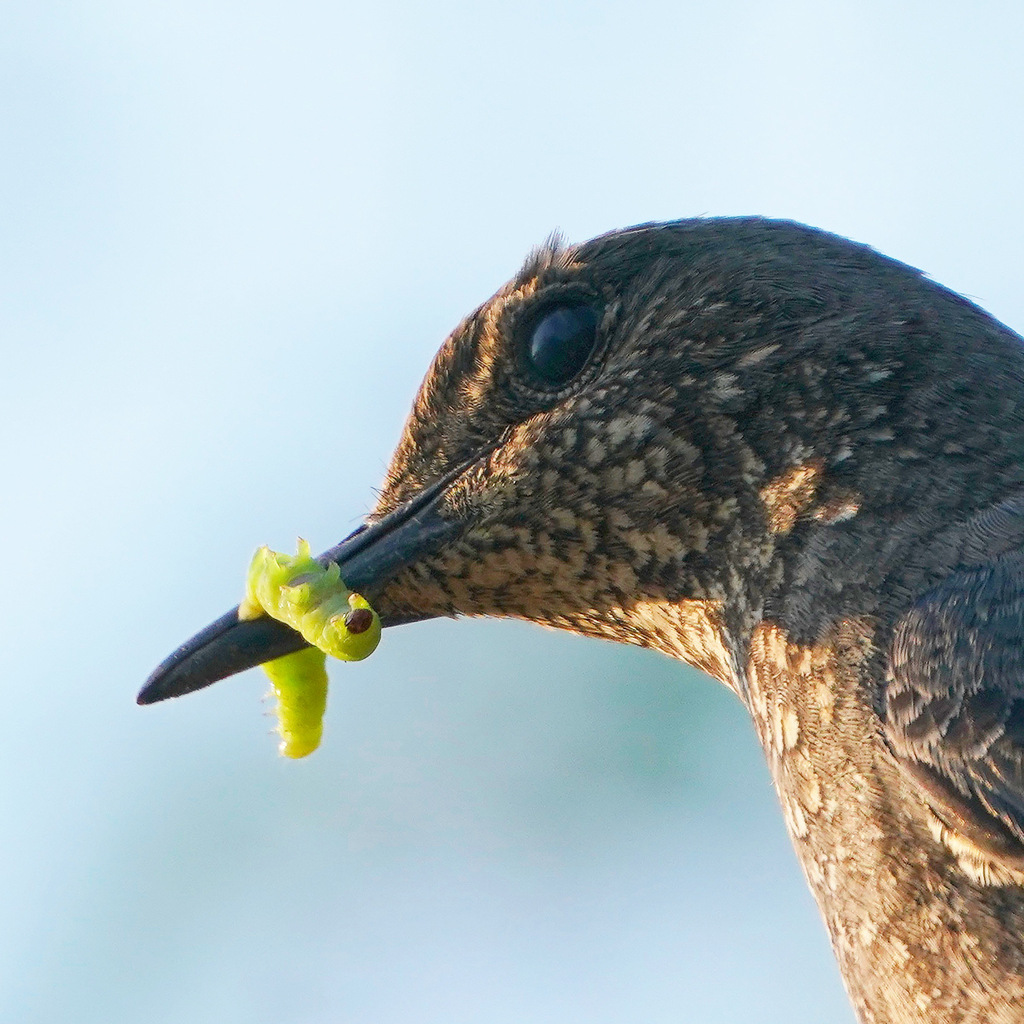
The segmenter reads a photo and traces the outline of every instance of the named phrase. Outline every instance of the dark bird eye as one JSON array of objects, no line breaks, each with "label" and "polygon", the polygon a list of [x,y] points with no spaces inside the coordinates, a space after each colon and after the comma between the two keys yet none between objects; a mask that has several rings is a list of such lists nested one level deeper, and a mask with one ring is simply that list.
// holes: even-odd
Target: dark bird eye
[{"label": "dark bird eye", "polygon": [[582,369],[595,345],[597,321],[596,311],[590,305],[576,304],[556,307],[541,315],[532,327],[526,352],[529,369],[544,384],[558,386],[566,384]]}]

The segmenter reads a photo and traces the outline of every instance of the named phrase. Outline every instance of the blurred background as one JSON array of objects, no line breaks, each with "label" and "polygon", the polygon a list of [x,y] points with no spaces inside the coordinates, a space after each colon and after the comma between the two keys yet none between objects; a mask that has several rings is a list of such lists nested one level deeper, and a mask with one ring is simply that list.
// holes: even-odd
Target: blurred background
[{"label": "blurred background", "polygon": [[262,674],[252,672],[185,699],[140,710],[133,696],[151,669],[176,645],[238,600],[250,554],[262,542],[289,551],[300,533],[319,551],[342,538],[369,508],[417,384],[442,337],[556,227],[571,241],[643,220],[750,213],[796,218],[867,242],[970,296],[1019,332],[1023,327],[1024,6],[1010,3],[848,3],[348,2],[0,2],[0,332],[3,582],[0,590],[5,724],[0,774],[0,1021],[451,1024],[463,1022],[852,1022],[837,971],[787,840],[760,752],[741,709],[716,683],[664,658],[506,622],[437,622],[391,630],[369,662],[335,668],[323,749],[301,764],[278,759]]}]

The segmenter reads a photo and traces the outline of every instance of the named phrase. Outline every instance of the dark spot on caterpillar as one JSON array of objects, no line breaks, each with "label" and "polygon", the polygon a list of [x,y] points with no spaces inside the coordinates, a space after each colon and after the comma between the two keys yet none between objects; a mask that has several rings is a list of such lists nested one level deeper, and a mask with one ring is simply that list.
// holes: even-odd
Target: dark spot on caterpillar
[{"label": "dark spot on caterpillar", "polygon": [[349,611],[345,617],[345,625],[349,632],[353,634],[360,634],[369,629],[373,621],[373,614],[369,609],[363,608],[358,608]]}]

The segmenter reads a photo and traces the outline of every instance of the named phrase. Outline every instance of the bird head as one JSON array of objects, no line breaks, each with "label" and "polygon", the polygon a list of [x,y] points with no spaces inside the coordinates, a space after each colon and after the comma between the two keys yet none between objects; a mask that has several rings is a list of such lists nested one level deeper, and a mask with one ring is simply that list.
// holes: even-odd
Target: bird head
[{"label": "bird head", "polygon": [[461,323],[439,351],[414,404],[370,523],[392,516],[438,480],[449,481],[435,498],[434,513],[453,527],[444,545],[406,565],[375,598],[386,620],[441,615],[511,616],[591,635],[667,649],[721,675],[729,671],[700,653],[708,637],[690,637],[684,619],[701,632],[721,627],[732,603],[747,605],[770,567],[773,545],[764,527],[759,490],[770,467],[744,436],[743,423],[780,348],[758,321],[769,313],[796,322],[814,307],[814,296],[740,295],[748,280],[740,263],[730,267],[692,232],[651,227],[608,236],[576,248],[550,242],[531,256],[516,277]]},{"label": "bird head", "polygon": [[[737,687],[739,650],[752,625],[783,595],[817,534],[855,518],[866,502],[878,508],[908,499],[896,472],[892,424],[904,416],[910,363],[904,357],[906,328],[892,326],[901,290],[923,284],[916,273],[850,242],[790,223],[742,219],[641,226],[570,247],[551,241],[533,254],[515,277],[463,321],[444,343],[421,386],[375,508],[359,531],[320,558],[339,563],[345,583],[372,598],[385,626],[445,615],[506,616],[664,650]],[[143,703],[183,693],[301,646],[301,638],[271,619],[241,622],[230,612],[177,651],[154,674],[139,698]]]}]

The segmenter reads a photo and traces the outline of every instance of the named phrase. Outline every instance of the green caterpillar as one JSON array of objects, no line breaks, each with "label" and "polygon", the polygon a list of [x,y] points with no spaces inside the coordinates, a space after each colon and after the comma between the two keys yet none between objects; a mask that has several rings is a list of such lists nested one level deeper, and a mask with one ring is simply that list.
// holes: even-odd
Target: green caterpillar
[{"label": "green caterpillar", "polygon": [[263,667],[271,682],[277,701],[278,730],[281,736],[279,751],[284,757],[301,758],[313,752],[320,744],[327,698],[328,678],[325,666],[326,658],[323,652],[315,648],[307,648],[296,653],[264,663]]},{"label": "green caterpillar", "polygon": [[251,619],[266,614],[296,629],[312,647],[263,664],[276,693],[282,755],[294,758],[305,757],[319,746],[327,695],[326,654],[347,661],[363,660],[376,650],[382,632],[379,616],[362,596],[349,591],[341,580],[339,565],[331,563],[326,569],[311,557],[309,544],[300,538],[296,556],[274,552],[264,545],[254,556],[248,572],[246,597],[239,606],[239,620]]}]

